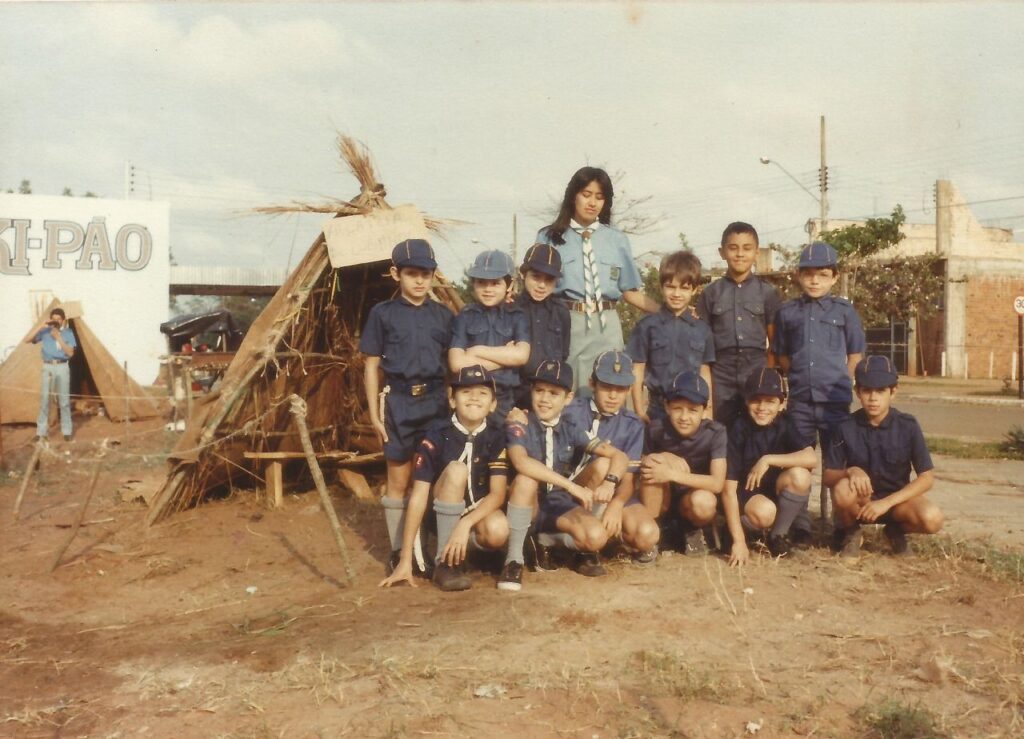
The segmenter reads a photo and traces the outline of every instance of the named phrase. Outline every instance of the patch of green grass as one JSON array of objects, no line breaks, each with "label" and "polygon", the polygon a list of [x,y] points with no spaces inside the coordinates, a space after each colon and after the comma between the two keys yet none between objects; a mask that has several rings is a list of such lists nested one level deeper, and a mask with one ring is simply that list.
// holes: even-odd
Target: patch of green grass
[{"label": "patch of green grass", "polygon": [[696,668],[685,661],[681,655],[651,650],[642,650],[632,654],[632,661],[644,674],[646,681],[677,697],[688,698],[699,698],[716,701],[724,694],[725,687],[717,677],[708,671]]},{"label": "patch of green grass", "polygon": [[1024,583],[1024,551],[1001,549],[985,541],[956,539],[948,535],[927,536],[915,537],[913,546],[918,555],[925,558],[944,559],[952,564],[967,563],[979,565],[983,573],[999,580],[1006,580],[1017,583]]},{"label": "patch of green grass", "polygon": [[964,441],[946,437],[925,436],[930,453],[966,459],[1024,459],[1024,452],[1011,450],[1006,447],[1004,442],[984,442]]},{"label": "patch of green grass", "polygon": [[875,739],[943,739],[949,735],[940,728],[936,719],[929,711],[919,705],[911,706],[892,699],[872,706],[865,706],[858,710],[857,717],[866,729],[866,736]]}]

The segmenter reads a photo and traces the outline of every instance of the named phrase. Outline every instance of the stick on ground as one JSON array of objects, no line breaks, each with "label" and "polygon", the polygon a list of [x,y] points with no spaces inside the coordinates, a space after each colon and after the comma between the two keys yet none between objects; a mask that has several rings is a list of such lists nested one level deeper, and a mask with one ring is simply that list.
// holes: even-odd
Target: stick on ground
[{"label": "stick on ground", "polygon": [[350,562],[347,547],[342,536],[340,524],[328,493],[323,475],[312,446],[306,422],[306,402],[296,394],[289,395],[290,410],[293,415],[310,470],[321,499],[322,506],[327,516],[339,550],[346,575],[346,584],[352,584],[355,575]]},{"label": "stick on ground", "polygon": [[32,455],[24,473],[19,491],[14,504],[13,515],[15,522],[19,519],[21,505],[25,493],[37,466],[42,450],[43,446],[42,442],[37,442]]},{"label": "stick on ground", "polygon": [[84,498],[68,536],[62,546],[57,550],[49,568],[48,572],[52,573],[58,566],[61,559],[80,529],[85,516],[86,510],[97,485],[98,479],[102,465],[102,456],[96,459],[93,472],[85,498]]}]

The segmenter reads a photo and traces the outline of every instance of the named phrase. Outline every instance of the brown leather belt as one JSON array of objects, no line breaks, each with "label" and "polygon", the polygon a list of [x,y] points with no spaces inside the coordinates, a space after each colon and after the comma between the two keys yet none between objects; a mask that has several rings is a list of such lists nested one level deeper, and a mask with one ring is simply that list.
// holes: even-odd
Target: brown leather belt
[{"label": "brown leather belt", "polygon": [[43,360],[45,364],[66,364],[68,360],[52,360],[46,359],[48,360]]},{"label": "brown leather belt", "polygon": [[[587,305],[585,301],[570,301],[563,301],[570,311],[582,313],[586,313],[587,309]],[[598,310],[614,310],[617,301],[607,300],[602,300],[597,303]]]}]

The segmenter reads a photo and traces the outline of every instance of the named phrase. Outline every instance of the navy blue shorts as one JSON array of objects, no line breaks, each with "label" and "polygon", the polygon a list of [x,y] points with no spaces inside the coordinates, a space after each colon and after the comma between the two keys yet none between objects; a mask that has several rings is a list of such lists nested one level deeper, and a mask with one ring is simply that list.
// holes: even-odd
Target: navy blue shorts
[{"label": "navy blue shorts", "polygon": [[787,413],[799,435],[803,438],[813,441],[812,446],[816,446],[816,440],[820,437],[823,449],[829,444],[833,430],[839,423],[847,418],[850,414],[849,410],[850,404],[841,402],[828,402],[820,403],[791,399],[788,404]]},{"label": "navy blue shorts", "polygon": [[557,521],[561,516],[574,510],[582,507],[579,501],[564,490],[556,488],[541,497],[538,507],[538,512],[535,524],[537,533],[558,533]]},{"label": "navy blue shorts", "polygon": [[425,427],[430,421],[444,416],[448,411],[447,401],[443,385],[438,385],[419,396],[412,396],[408,392],[392,391],[386,396],[384,424],[389,439],[383,446],[384,455],[387,460],[397,462],[405,462],[411,459],[419,443],[425,434]]}]

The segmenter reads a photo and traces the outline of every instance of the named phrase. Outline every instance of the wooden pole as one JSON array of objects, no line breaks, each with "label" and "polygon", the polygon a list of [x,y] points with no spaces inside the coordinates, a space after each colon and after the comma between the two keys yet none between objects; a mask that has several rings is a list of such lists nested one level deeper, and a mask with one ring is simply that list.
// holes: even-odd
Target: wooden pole
[{"label": "wooden pole", "polygon": [[340,524],[328,493],[323,475],[312,446],[306,422],[306,402],[296,394],[289,395],[290,409],[299,432],[302,445],[311,473],[320,496],[321,502],[328,519],[338,547],[346,574],[347,584],[352,584],[355,575],[350,562],[347,547],[342,536]]},{"label": "wooden pole", "polygon": [[0,471],[6,469],[5,461],[3,444],[2,427],[2,408],[0,408]]},{"label": "wooden pole", "polygon": [[82,503],[68,536],[62,546],[57,550],[48,570],[51,574],[58,566],[62,557],[79,531],[85,516],[86,510],[97,485],[98,479],[102,465],[102,457],[96,459],[96,462],[86,495]]},{"label": "wooden pole", "polygon": [[130,391],[128,369],[127,360],[123,364],[124,372],[123,376],[124,380],[124,399],[125,411],[124,426],[125,430],[124,441],[124,448],[128,448],[130,437]]},{"label": "wooden pole", "polygon": [[13,515],[15,522],[19,519],[21,505],[25,493],[38,464],[43,445],[41,441],[36,443],[35,448],[24,473],[19,491],[14,504]]}]

